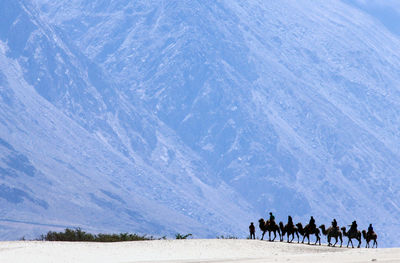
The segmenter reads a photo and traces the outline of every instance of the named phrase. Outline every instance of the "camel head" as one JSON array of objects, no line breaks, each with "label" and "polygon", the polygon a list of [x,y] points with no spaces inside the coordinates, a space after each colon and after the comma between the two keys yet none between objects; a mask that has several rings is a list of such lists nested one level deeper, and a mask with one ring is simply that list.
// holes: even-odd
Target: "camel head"
[{"label": "camel head", "polygon": [[343,235],[347,236],[346,227],[342,227],[341,229],[343,233]]},{"label": "camel head", "polygon": [[260,218],[262,219],[259,219],[259,228],[263,231],[265,231],[266,227],[266,221],[265,223],[264,219]]},{"label": "camel head", "polygon": [[364,239],[368,238],[367,237],[367,231],[366,230],[362,230],[362,234]]},{"label": "camel head", "polygon": [[325,225],[323,224],[318,227],[322,230],[322,233],[323,235],[327,235],[327,231]]},{"label": "camel head", "polygon": [[301,223],[297,223],[296,226],[297,226],[299,230],[303,229],[303,227]]}]

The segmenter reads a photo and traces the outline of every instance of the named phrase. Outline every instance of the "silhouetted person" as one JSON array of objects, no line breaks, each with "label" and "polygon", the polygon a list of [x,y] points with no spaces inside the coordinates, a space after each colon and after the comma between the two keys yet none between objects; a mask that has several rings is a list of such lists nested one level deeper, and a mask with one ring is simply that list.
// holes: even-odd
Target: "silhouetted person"
[{"label": "silhouetted person", "polygon": [[368,230],[367,234],[369,234],[369,235],[373,233],[374,231],[371,223],[368,228]]},{"label": "silhouetted person", "polygon": [[288,219],[288,226],[290,227],[294,226],[293,221],[291,216],[289,214]]},{"label": "silhouetted person", "polygon": [[271,213],[273,212],[268,213],[270,214],[270,219],[269,217],[270,224],[276,223],[275,222],[275,218],[273,214]]},{"label": "silhouetted person", "polygon": [[315,230],[316,229],[315,220],[312,215],[309,222],[309,224],[311,228],[311,230]]},{"label": "silhouetted person", "polygon": [[332,227],[335,228],[337,228],[337,223],[336,219],[333,219],[332,223]]},{"label": "silhouetted person", "polygon": [[350,227],[349,233],[350,232],[356,233],[357,231],[357,225],[356,221],[353,221],[351,226]]},{"label": "silhouetted person", "polygon": [[249,227],[250,237],[250,239],[255,239],[255,227],[252,221]]}]

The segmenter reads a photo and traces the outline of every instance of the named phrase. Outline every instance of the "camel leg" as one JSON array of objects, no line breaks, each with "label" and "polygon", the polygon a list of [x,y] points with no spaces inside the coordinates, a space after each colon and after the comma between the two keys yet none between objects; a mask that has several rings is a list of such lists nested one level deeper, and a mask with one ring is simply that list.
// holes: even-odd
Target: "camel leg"
[{"label": "camel leg", "polygon": [[361,244],[361,239],[362,238],[358,239],[359,243],[357,247],[360,248]]},{"label": "camel leg", "polygon": [[350,240],[352,247],[353,249],[354,247],[352,240],[351,238]]},{"label": "camel leg", "polygon": [[302,242],[303,244],[306,236],[306,235],[304,233]]},{"label": "camel leg", "polygon": [[378,248],[378,245],[377,240],[374,240],[374,244],[376,244],[376,248]]},{"label": "camel leg", "polygon": [[319,235],[316,235],[316,239],[315,244],[316,245],[318,241],[320,246],[321,244],[321,243]]},{"label": "camel leg", "polygon": [[304,235],[303,241],[306,237],[308,240],[308,244],[310,244],[310,237],[306,235]]},{"label": "camel leg", "polygon": [[274,230],[273,234],[274,232],[274,237],[272,241],[274,241],[276,238],[276,232]]},{"label": "camel leg", "polygon": [[298,240],[298,244],[299,242],[299,235],[297,231],[296,233]]},{"label": "camel leg", "polygon": [[265,231],[263,231],[262,235],[261,240],[263,240],[265,233]]},{"label": "camel leg", "polygon": [[333,244],[333,247],[335,247],[338,241],[338,237],[335,237],[335,244]]}]

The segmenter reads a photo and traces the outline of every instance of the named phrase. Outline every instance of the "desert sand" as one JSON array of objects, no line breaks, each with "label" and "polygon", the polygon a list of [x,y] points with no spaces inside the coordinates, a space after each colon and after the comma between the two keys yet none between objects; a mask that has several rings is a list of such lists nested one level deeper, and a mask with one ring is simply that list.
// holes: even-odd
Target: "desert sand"
[{"label": "desert sand", "polygon": [[24,241],[0,242],[0,262],[8,263],[19,262],[23,263],[34,262],[46,263],[63,262],[92,262],[101,263],[122,262],[126,263],[133,262],[237,262],[253,263],[264,262],[392,262],[400,263],[400,248],[359,249],[343,248],[332,248],[325,245],[320,246],[297,244],[292,244],[254,240],[203,239],[193,239],[191,240],[166,240],[108,243],[62,242]]}]

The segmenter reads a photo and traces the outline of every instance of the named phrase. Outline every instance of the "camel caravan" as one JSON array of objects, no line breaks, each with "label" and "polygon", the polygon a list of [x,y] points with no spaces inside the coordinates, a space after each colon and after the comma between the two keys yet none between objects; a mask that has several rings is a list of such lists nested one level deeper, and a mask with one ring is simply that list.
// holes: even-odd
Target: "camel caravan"
[{"label": "camel caravan", "polygon": [[[370,241],[373,241],[372,248],[378,246],[377,239],[377,235],[373,229],[372,224],[369,224],[368,231],[364,230],[361,231],[357,230],[357,224],[355,220],[350,226],[350,229],[347,231],[345,226],[340,228],[337,224],[336,219],[334,219],[328,228],[323,224],[318,227],[316,225],[313,216],[311,216],[309,223],[303,227],[302,223],[294,224],[291,216],[288,216],[288,222],[285,226],[283,222],[276,224],[274,215],[270,212],[270,218],[266,222],[262,217],[259,221],[259,227],[262,232],[261,240],[263,240],[266,232],[268,232],[269,237],[269,241],[275,241],[277,232],[282,243],[284,240],[284,236],[287,235],[287,242],[292,243],[296,235],[298,243],[300,243],[300,236],[302,236],[302,244],[307,237],[308,243],[310,245],[310,236],[315,235],[316,239],[314,245],[318,244],[321,245],[321,239],[320,237],[321,233],[327,237],[328,245],[335,247],[339,240],[342,248],[343,236],[348,238],[347,248],[351,244],[354,249],[353,240],[354,238],[358,243],[358,249],[361,245],[361,238],[363,237],[366,241],[366,248],[370,248]],[[250,239],[255,239],[255,228],[253,223],[249,226],[250,234]],[[275,234],[271,240],[271,233]],[[330,242],[335,238],[335,243]]]}]

